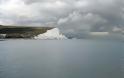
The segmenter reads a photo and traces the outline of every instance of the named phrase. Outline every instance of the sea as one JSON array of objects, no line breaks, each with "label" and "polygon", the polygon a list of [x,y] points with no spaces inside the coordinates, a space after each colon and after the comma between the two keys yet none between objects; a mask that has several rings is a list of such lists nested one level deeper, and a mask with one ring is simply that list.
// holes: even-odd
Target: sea
[{"label": "sea", "polygon": [[20,39],[12,39],[8,40],[0,41],[0,78],[124,78],[124,43],[123,41],[109,40],[99,40],[81,39],[76,39],[68,40],[70,39],[64,40],[34,40],[26,39],[28,40]]}]

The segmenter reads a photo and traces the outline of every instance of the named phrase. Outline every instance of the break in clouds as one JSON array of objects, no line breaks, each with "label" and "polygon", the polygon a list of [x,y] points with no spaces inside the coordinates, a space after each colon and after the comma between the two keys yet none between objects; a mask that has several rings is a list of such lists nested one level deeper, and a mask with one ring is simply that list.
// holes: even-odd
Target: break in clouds
[{"label": "break in clouds", "polygon": [[98,31],[102,32],[102,31],[106,32],[117,31],[123,31],[124,27],[124,1],[122,0],[0,0],[0,24],[5,25],[15,25],[34,26],[51,26],[60,28],[63,33],[83,33],[91,31]]}]

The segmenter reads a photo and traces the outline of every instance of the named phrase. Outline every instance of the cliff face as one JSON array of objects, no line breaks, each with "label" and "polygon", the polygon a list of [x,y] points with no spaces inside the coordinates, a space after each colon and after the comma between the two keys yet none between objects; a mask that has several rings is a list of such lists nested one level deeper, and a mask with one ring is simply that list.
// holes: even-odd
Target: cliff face
[{"label": "cliff face", "polygon": [[16,26],[6,26],[0,25],[0,34],[6,34],[5,38],[31,38],[38,35],[39,34],[45,33],[46,31],[51,29],[54,27],[30,27]]}]

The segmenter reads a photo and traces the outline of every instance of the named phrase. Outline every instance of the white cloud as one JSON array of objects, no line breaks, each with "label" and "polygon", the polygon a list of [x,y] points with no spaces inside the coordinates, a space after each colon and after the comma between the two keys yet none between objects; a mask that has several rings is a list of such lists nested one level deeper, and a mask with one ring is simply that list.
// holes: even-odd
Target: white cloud
[{"label": "white cloud", "polygon": [[83,13],[79,11],[75,11],[73,12],[66,17],[62,18],[61,17],[58,21],[59,28],[60,28],[68,33],[69,30],[70,32],[70,28],[72,32],[69,33],[73,33],[74,31],[77,32],[80,30],[82,30],[82,33],[84,29],[85,30],[89,31],[90,27],[91,27],[97,24],[98,23],[102,24],[106,24],[108,21],[100,16],[96,14],[90,13]]},{"label": "white cloud", "polygon": [[90,3],[88,1],[84,0],[80,0],[76,2],[75,5],[77,8],[84,8],[90,5]]}]

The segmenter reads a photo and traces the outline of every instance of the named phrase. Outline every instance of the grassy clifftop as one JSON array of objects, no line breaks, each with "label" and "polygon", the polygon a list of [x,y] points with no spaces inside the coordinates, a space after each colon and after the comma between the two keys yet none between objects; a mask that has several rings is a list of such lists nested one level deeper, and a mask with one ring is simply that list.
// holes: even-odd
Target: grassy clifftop
[{"label": "grassy clifftop", "polygon": [[46,31],[51,29],[55,27],[32,27],[18,26],[6,26],[0,25],[0,34],[6,34],[6,38],[31,38],[39,34],[45,33]]}]

